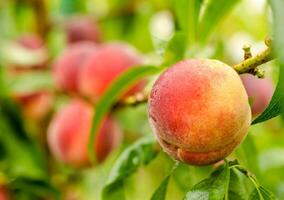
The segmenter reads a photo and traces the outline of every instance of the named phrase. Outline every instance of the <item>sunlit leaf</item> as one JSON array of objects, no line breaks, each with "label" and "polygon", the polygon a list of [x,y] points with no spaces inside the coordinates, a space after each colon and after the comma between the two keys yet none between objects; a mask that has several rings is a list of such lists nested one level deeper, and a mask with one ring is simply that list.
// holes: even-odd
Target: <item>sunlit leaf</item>
[{"label": "sunlit leaf", "polygon": [[192,43],[195,41],[197,33],[197,29],[200,11],[202,3],[203,0],[177,0],[179,1],[175,1],[175,12],[176,14],[179,27],[179,30],[182,30],[185,34],[184,45],[187,46],[187,42]]},{"label": "sunlit leaf", "polygon": [[272,10],[273,20],[274,36],[274,40],[275,42],[273,43],[274,47],[275,54],[276,54],[279,60],[280,71],[279,86],[282,92],[281,107],[282,105],[282,117],[284,120],[284,37],[283,39],[284,28],[283,24],[284,16],[283,9],[284,5],[284,1],[282,0],[269,0]]},{"label": "sunlit leaf", "polygon": [[200,26],[198,32],[198,36],[201,42],[204,42],[216,27],[221,21],[229,12],[236,5],[241,1],[239,0],[219,0],[217,1],[213,0],[209,0],[209,1],[205,9],[203,16],[201,17]]}]

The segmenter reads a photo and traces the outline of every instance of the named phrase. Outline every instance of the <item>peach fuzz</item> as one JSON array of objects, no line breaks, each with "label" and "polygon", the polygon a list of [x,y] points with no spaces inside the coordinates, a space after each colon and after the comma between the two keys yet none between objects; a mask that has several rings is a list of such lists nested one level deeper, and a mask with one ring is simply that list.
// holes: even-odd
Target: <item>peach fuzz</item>
[{"label": "peach fuzz", "polygon": [[[71,165],[79,167],[82,166],[87,166],[89,162],[87,150],[88,143],[92,120],[93,111],[91,106],[81,100],[76,99],[71,102],[65,107],[57,113],[51,122],[48,129],[48,144],[52,154],[54,155],[56,159],[65,163]],[[96,141],[94,146],[94,150],[98,161],[102,162],[112,150],[118,146],[121,140],[121,132],[119,126],[114,119],[109,116],[103,120],[99,131],[96,137]]]},{"label": "peach fuzz", "polygon": [[[119,43],[110,43],[101,46],[86,62],[80,74],[79,83],[80,92],[84,95],[96,100],[103,95],[103,94],[114,80],[123,73],[132,67],[141,64],[142,62],[141,58],[136,51],[132,48],[125,44]],[[135,85],[128,91],[126,95],[130,95],[134,94],[142,89],[144,85],[142,81]]]},{"label": "peach fuzz", "polygon": [[244,74],[240,76],[242,80],[245,88],[250,99],[251,104],[252,116],[256,116],[260,114],[266,109],[269,104],[274,92],[274,86],[271,80],[266,78],[262,79],[260,79],[250,74]]},{"label": "peach fuzz", "polygon": [[150,123],[159,143],[170,156],[175,159],[193,165],[206,165],[214,163],[223,159],[231,153],[242,141],[246,135],[251,121],[251,112],[247,94],[239,76],[231,67],[219,61],[207,59],[189,59],[178,63],[169,68],[158,78],[153,87],[148,101],[149,117]]},{"label": "peach fuzz", "polygon": [[71,45],[58,57],[53,66],[53,73],[55,81],[56,84],[58,88],[62,90],[66,90],[70,92],[77,92],[78,90],[78,75],[80,72],[82,68],[84,63],[90,55],[94,53],[96,51],[96,47],[97,46],[92,43],[86,42],[83,42],[72,45]]}]

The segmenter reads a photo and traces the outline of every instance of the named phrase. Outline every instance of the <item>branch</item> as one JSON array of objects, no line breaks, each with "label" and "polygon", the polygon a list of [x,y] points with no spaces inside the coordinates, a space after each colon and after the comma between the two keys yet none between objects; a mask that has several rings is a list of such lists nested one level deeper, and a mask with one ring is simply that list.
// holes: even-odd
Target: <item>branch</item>
[{"label": "branch", "polygon": [[117,102],[113,107],[112,109],[115,110],[119,108],[130,107],[134,107],[144,103],[147,103],[148,99],[148,94],[144,92],[145,93],[141,92],[140,92],[132,96],[130,96],[126,98],[121,101]]},{"label": "branch", "polygon": [[[240,74],[247,73],[251,73],[255,75],[257,75],[258,71],[257,67],[274,59],[273,55],[272,54],[272,44],[271,46],[272,41],[271,38],[267,38],[265,41],[266,46],[267,44],[267,49],[253,57],[248,57],[242,62],[233,66],[234,69]],[[245,47],[244,49],[245,53],[245,54],[248,53],[249,49]],[[246,55],[244,56],[246,57]]]}]

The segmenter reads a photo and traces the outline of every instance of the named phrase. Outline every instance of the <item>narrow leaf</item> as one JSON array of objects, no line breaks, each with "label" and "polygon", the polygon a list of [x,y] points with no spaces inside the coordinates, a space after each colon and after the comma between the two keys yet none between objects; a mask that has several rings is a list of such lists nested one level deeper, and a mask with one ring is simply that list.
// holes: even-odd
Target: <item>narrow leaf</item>
[{"label": "narrow leaf", "polygon": [[229,12],[240,0],[229,0],[231,1],[225,0],[220,0],[216,1],[214,0],[210,0],[207,5],[203,15],[200,22],[200,27],[198,33],[200,34],[198,35],[201,42],[205,42],[207,38],[208,38],[210,34],[218,24]]},{"label": "narrow leaf", "polygon": [[170,178],[171,175],[168,175],[162,182],[159,186],[154,193],[151,198],[151,200],[165,200],[166,198],[166,194],[168,185]]},{"label": "narrow leaf", "polygon": [[226,166],[223,166],[212,173],[211,177],[202,181],[194,186],[186,195],[184,199],[185,200],[208,200],[206,199],[223,200],[228,193],[228,189],[230,177],[230,170],[228,166],[228,164],[224,165]]},{"label": "narrow leaf", "polygon": [[178,163],[175,163],[175,164],[171,171],[161,183],[157,189],[156,189],[151,198],[151,200],[165,200],[166,198],[166,194],[169,181],[171,176],[177,167],[178,165]]},{"label": "narrow leaf", "polygon": [[186,35],[182,32],[176,32],[172,38],[168,43],[164,54],[164,65],[169,65],[183,59],[185,54],[186,48]]},{"label": "narrow leaf", "polygon": [[128,88],[140,79],[146,76],[153,75],[161,71],[163,69],[151,66],[144,67],[136,67],[132,68],[123,74],[114,81],[102,97],[98,103],[94,108],[95,114],[92,121],[92,125],[91,132],[89,140],[88,149],[89,156],[91,161],[94,162],[96,161],[95,155],[93,149],[94,144],[96,135],[96,133],[98,130],[101,121],[109,110],[113,105],[121,96]]},{"label": "narrow leaf", "polygon": [[280,71],[279,87],[281,88],[282,94],[281,104],[282,114],[282,118],[284,119],[284,70],[284,40],[283,36],[284,28],[283,24],[284,18],[284,14],[282,9],[284,6],[284,1],[282,0],[269,0],[272,10],[273,19],[274,37],[274,47],[275,53],[279,59]]},{"label": "narrow leaf", "polygon": [[156,148],[156,143],[155,139],[151,137],[146,137],[148,138],[143,138],[126,149],[117,160],[114,165],[111,171],[108,179],[106,184],[103,189],[102,198],[104,200],[115,200],[119,199],[121,200],[125,199],[124,192],[124,184],[123,182],[125,178],[134,173],[135,173],[140,166],[146,165],[155,158],[158,152]]},{"label": "narrow leaf", "polygon": [[255,119],[252,123],[252,125],[266,121],[275,117],[279,115],[280,115],[281,111],[281,104],[283,96],[283,90],[279,80],[278,84],[271,100],[269,105],[263,113]]},{"label": "narrow leaf", "polygon": [[187,45],[187,40],[189,43],[193,43],[195,41],[197,33],[197,29],[200,11],[202,3],[202,0],[177,0],[179,1],[175,1],[175,13],[177,18],[178,24],[178,28],[184,32],[186,37],[185,36],[184,44]]}]

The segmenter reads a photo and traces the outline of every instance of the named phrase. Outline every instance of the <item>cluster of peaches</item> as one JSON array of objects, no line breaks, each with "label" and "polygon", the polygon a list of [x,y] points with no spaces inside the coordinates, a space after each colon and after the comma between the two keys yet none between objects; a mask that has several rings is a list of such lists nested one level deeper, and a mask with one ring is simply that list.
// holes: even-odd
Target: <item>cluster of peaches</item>
[{"label": "cluster of peaches", "polygon": [[[268,105],[273,93],[274,88],[272,82],[268,79],[260,79],[248,74],[239,76],[233,68],[219,61],[208,59],[188,59],[175,64],[162,73],[155,83],[150,94],[148,104],[149,120],[158,141],[164,150],[174,159],[194,165],[207,165],[223,159],[231,153],[241,142],[247,134],[252,118],[260,114]],[[75,97],[54,115],[47,130],[48,145],[54,157],[63,162],[75,166],[85,166],[89,164],[87,148],[94,110],[94,106],[116,78],[133,66],[142,65],[142,56],[132,47],[124,43],[102,43],[97,26],[88,20],[78,20],[67,25],[68,48],[54,61],[52,66],[54,80],[57,89]],[[102,122],[100,129],[96,137],[94,149],[98,161],[103,161],[112,150],[117,147],[122,137],[121,129],[115,119],[109,114]],[[22,95],[20,99],[23,106],[36,116],[41,115],[47,107],[40,102],[52,101],[45,92],[35,94]],[[125,93],[121,98],[140,92],[145,85],[144,81],[140,81]],[[31,49],[42,48],[42,43],[34,40],[30,41],[21,40],[21,44]]]}]

